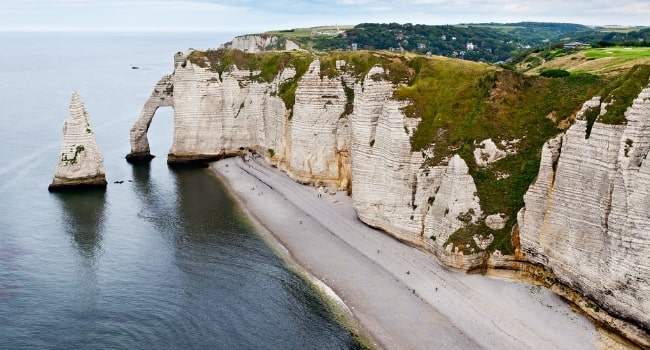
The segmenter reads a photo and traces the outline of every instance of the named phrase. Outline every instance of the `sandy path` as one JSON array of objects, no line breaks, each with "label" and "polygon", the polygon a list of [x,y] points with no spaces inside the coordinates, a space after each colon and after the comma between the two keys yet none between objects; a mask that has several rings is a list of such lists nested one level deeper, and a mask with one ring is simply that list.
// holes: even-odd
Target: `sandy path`
[{"label": "sandy path", "polygon": [[295,183],[283,173],[260,160],[243,163],[238,157],[212,163],[212,168],[223,180],[253,218],[263,225],[288,252],[297,263],[332,289],[347,305],[362,328],[383,349],[429,349],[433,348],[464,349],[486,348],[515,349],[596,349],[597,333],[593,325],[583,317],[570,311],[570,307],[551,291],[524,283],[507,282],[476,275],[469,275],[449,270],[437,264],[434,258],[418,250],[400,243],[384,233],[368,227],[358,220],[347,196],[341,193],[319,197],[316,188]]}]

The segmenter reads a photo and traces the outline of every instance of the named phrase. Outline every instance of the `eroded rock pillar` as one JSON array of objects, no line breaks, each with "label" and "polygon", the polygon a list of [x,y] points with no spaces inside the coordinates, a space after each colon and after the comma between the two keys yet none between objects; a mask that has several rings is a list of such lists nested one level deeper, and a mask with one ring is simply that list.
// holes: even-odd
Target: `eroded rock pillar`
[{"label": "eroded rock pillar", "polygon": [[69,111],[69,116],[64,123],[63,130],[63,141],[61,146],[54,178],[47,190],[56,191],[80,187],[106,187],[105,173],[102,154],[96,142],[93,129],[90,123],[90,117],[78,94],[75,91],[72,95]]}]

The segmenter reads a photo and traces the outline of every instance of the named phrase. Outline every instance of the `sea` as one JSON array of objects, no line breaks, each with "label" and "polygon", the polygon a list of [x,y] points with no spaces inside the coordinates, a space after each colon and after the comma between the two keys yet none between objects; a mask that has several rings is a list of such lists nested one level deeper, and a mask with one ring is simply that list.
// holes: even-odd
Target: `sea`
[{"label": "sea", "polygon": [[[165,159],[172,142],[173,112],[170,108],[158,109],[149,132],[152,154],[157,155],[149,164],[131,165],[123,158],[130,151],[129,130],[160,76],[173,72],[173,55],[180,50],[215,48],[240,33],[0,33],[0,300],[0,349],[348,349],[358,347],[356,336],[338,322],[328,306],[311,285],[273,253],[219,181],[204,168],[168,168]],[[103,153],[108,185],[105,191],[89,190],[50,194],[47,189],[54,174],[72,91],[77,91],[86,105],[99,146]]]}]

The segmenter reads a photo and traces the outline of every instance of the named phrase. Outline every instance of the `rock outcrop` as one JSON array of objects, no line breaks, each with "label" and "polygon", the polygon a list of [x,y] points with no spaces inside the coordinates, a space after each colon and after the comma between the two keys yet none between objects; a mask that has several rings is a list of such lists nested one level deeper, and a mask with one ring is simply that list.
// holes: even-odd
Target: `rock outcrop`
[{"label": "rock outcrop", "polygon": [[103,156],[96,142],[89,115],[78,94],[75,91],[72,95],[69,111],[69,116],[63,124],[63,141],[61,146],[54,178],[47,190],[56,191],[81,187],[105,187],[107,184],[103,162]]},{"label": "rock outcrop", "polygon": [[235,49],[250,53],[257,53],[267,51],[289,51],[300,50],[299,45],[293,41],[284,38],[280,38],[274,35],[268,34],[253,34],[251,35],[236,36],[231,42],[224,45],[225,48]]},{"label": "rock outcrop", "polygon": [[[518,218],[522,250],[531,261],[544,265],[556,275],[560,282],[596,301],[595,306],[619,317],[630,320],[648,332],[650,327],[650,210],[650,87],[644,89],[625,114],[627,125],[608,125],[595,122],[587,138],[587,120],[577,120],[566,133],[551,140],[544,146],[538,178],[525,195],[525,207],[520,212]],[[597,98],[586,104],[578,119],[588,107],[601,107],[603,114],[606,106],[599,106]]]},{"label": "rock outcrop", "polygon": [[[188,54],[176,56],[174,73],[159,82],[131,133],[132,154],[149,154],[146,132],[156,108],[168,105],[174,107],[174,141],[167,158],[170,163],[212,160],[254,151],[301,183],[330,186],[351,192],[353,205],[361,221],[384,231],[402,241],[430,252],[446,265],[466,271],[485,267],[506,268],[539,265],[552,272],[559,282],[596,301],[600,309],[647,331],[649,327],[650,223],[650,89],[645,89],[626,113],[627,125],[606,125],[596,121],[586,139],[587,121],[578,119],[565,134],[549,140],[543,147],[539,175],[525,197],[525,207],[519,212],[517,226],[511,214],[485,213],[466,160],[481,169],[488,169],[500,159],[516,153],[518,139],[475,142],[468,159],[455,154],[434,155],[434,148],[413,151],[410,144],[421,118],[405,115],[405,108],[409,102],[395,98],[396,83],[388,79],[389,70],[376,66],[364,75],[355,75],[351,63],[336,61],[335,73],[321,71],[321,63],[315,58],[304,72],[288,63],[270,80],[257,79],[261,72],[232,67],[222,71],[190,61]],[[514,231],[516,255],[507,255],[497,250],[489,252],[494,230]],[[295,81],[295,98],[289,106],[282,96]],[[587,102],[580,115],[588,108],[601,105],[598,99]]]}]

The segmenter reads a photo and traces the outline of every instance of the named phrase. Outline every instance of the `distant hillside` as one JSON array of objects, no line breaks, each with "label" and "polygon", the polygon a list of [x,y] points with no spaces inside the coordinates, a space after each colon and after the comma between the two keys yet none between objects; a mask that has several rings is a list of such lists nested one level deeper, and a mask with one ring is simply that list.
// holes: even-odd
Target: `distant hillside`
[{"label": "distant hillside", "polygon": [[365,23],[350,27],[320,27],[274,31],[268,33],[287,38],[299,43],[305,49],[316,51],[351,50],[371,49],[376,50],[405,51],[423,54],[430,54],[492,63],[509,60],[528,51],[571,41],[578,41],[601,46],[625,44],[630,45],[650,45],[650,28],[600,27],[590,27],[578,24],[561,23],[521,22],[519,23],[489,23],[446,25],[431,25],[391,23],[387,24]]}]

